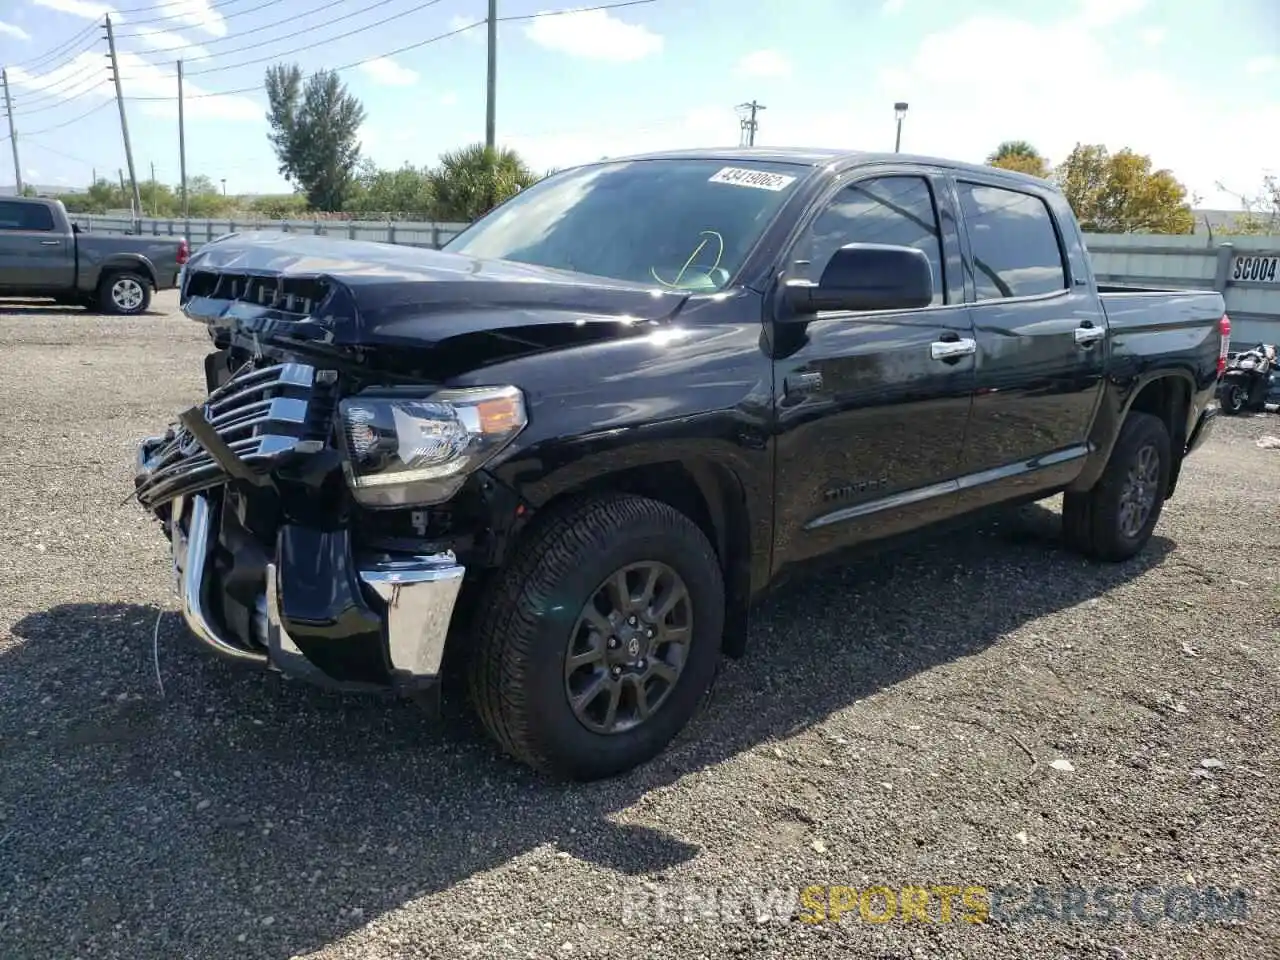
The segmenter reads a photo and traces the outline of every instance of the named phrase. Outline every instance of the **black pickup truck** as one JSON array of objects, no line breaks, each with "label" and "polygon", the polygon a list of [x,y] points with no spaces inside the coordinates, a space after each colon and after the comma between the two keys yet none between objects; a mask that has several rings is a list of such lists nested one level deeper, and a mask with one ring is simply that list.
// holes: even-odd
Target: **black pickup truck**
[{"label": "black pickup truck", "polygon": [[84,233],[70,221],[61,201],[40,198],[0,197],[0,297],[49,297],[63,304],[84,306],[110,313],[130,315],[146,312],[154,291],[174,288],[183,265],[188,261],[189,247],[185,238],[104,235]]},{"label": "black pickup truck", "polygon": [[1187,455],[1207,436],[1230,329],[1221,296],[1211,292],[1099,292],[1076,220],[1052,184],[1000,170],[908,156],[761,149],[672,153],[609,161],[561,172],[514,196],[438,251],[283,235],[232,235],[192,257],[180,295],[187,316],[207,324],[215,348],[204,363],[209,396],[139,448],[135,494],[171,539],[182,612],[194,635],[223,655],[343,689],[425,693],[438,681],[445,653],[465,671],[476,710],[506,752],[554,775],[589,779],[621,772],[657,754],[694,714],[724,655],[742,655],[751,604],[784,574],[840,550],[951,520],[989,505],[1064,495],[1065,540],[1099,561],[1121,561],[1145,547]]}]

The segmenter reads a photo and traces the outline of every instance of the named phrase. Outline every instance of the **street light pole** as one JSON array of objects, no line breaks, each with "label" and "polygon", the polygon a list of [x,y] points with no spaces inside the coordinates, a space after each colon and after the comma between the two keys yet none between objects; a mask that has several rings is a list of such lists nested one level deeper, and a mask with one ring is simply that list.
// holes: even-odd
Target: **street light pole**
[{"label": "street light pole", "polygon": [[226,196],[226,178],[221,178],[222,192],[225,199]]},{"label": "street light pole", "polygon": [[895,153],[900,152],[902,126],[908,107],[908,102],[899,101],[894,104],[896,122]]}]

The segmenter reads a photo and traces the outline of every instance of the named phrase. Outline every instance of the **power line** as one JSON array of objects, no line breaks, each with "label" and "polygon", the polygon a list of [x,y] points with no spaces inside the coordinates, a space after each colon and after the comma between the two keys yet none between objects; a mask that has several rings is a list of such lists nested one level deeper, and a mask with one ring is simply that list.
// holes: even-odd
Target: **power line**
[{"label": "power line", "polygon": [[[318,44],[325,44],[348,38],[438,4],[441,0],[425,0],[427,1],[407,10],[332,37],[306,44],[302,46],[241,62],[206,68],[189,72],[193,76],[239,68],[273,60],[314,48]],[[265,45],[263,42],[227,52],[233,53]],[[380,0],[368,6],[373,7],[382,5],[390,0]],[[315,27],[298,33],[306,33],[321,27]],[[332,22],[346,19],[355,14],[350,14]],[[277,38],[265,43],[277,42]],[[361,10],[356,13],[365,12]]]},{"label": "power line", "polygon": [[36,147],[36,148],[86,166],[93,167],[96,164],[82,158],[51,147],[41,142],[33,140],[30,136],[24,135],[24,143]]},{"label": "power line", "polygon": [[113,100],[106,100],[87,111],[71,119],[58,124],[28,133],[23,135],[26,137],[37,136],[49,132],[60,129],[78,122],[100,111],[105,108],[113,105]]},{"label": "power line", "polygon": [[[282,25],[295,23],[301,19],[321,12],[344,3],[349,4],[349,0],[331,0],[321,6],[308,10],[265,24],[255,24],[252,29],[256,32],[269,29]],[[171,53],[192,47],[206,47],[240,38],[229,35],[227,36],[185,44],[179,47],[169,48],[162,52]],[[381,2],[367,5],[350,16],[375,8],[391,0],[381,0]],[[123,39],[127,37],[146,37],[146,33],[117,33],[117,39]],[[283,0],[267,0],[252,11],[245,12],[256,12]],[[219,54],[210,54],[202,57],[184,57],[184,62],[208,58]],[[251,47],[243,47],[225,52],[230,53]],[[330,25],[338,20],[330,20]],[[307,28],[318,29],[319,27]]]},{"label": "power line", "polygon": [[651,3],[656,0],[623,0],[623,2],[615,2],[592,6],[552,11],[547,11],[530,14],[505,16],[496,18],[498,22],[506,22],[532,20],[540,19],[545,17],[567,15],[613,9]]},{"label": "power line", "polygon": [[[149,13],[172,5],[172,0],[158,0],[138,7],[114,8],[112,13],[117,14]],[[223,8],[244,1],[242,0],[224,0],[220,3],[210,3],[209,7],[215,12],[220,12]],[[182,16],[180,13],[168,16]]]},{"label": "power line", "polygon": [[[47,111],[67,102],[71,102],[94,91],[105,80],[101,75],[104,67],[96,66],[89,70],[82,71],[77,75],[52,84],[30,88],[35,92],[17,99],[23,109],[17,112],[28,115]],[[26,108],[52,100],[58,102],[38,107],[33,110]],[[66,81],[71,81],[69,86],[59,86]]]},{"label": "power line", "polygon": [[[382,52],[338,66],[326,68],[339,72],[351,69],[379,59],[394,57],[407,52],[448,39],[486,24],[487,19],[481,19],[455,29],[388,51]],[[620,0],[620,2],[607,3],[589,7],[550,11],[535,14],[496,18],[499,22],[538,19],[545,17],[613,9],[651,3],[656,0]],[[240,88],[187,95],[186,100],[241,95],[263,90],[263,82]],[[141,97],[126,97],[127,100],[148,101],[174,101],[176,96],[145,96]]]},{"label": "power line", "polygon": [[18,67],[25,71],[30,67],[62,55],[65,50],[74,45],[82,38],[87,36],[98,27],[96,22],[91,24],[67,40],[45,52],[23,61],[10,64],[11,67]]},{"label": "power line", "polygon": [[[248,14],[258,12],[263,9],[284,2],[284,0],[266,0],[254,7],[232,13],[221,14],[222,7],[241,0],[227,0],[227,3],[219,6],[211,6],[211,10],[220,14],[222,20],[224,21]],[[190,17],[186,14],[173,14],[141,20],[134,20],[128,21],[130,28],[153,23],[181,21],[190,25]],[[121,33],[117,38],[146,36],[142,33]]]}]

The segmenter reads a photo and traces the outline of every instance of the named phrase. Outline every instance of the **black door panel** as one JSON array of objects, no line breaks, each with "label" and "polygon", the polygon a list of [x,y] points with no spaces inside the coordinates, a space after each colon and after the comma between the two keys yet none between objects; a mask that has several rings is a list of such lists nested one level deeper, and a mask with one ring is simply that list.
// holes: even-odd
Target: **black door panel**
[{"label": "black door panel", "polygon": [[1027,469],[1026,464],[1062,463],[1062,457],[1045,458],[1052,454],[1083,449],[1101,387],[1106,351],[1105,318],[1090,287],[1074,282],[1060,232],[1045,201],[1036,194],[961,180],[956,185],[975,286],[972,314],[977,344],[976,385],[963,462],[964,474],[984,474],[991,482],[968,485],[964,498],[966,508],[1034,491],[1039,482],[1047,488],[1061,483],[1062,469]]},{"label": "black door panel", "polygon": [[834,250],[850,242],[869,242],[914,246],[928,253],[934,275],[936,305],[918,310],[821,313],[805,324],[789,323],[775,328],[777,436],[775,570],[865,540],[901,532],[953,514],[974,377],[976,347],[967,306],[951,300],[944,263],[959,249],[952,218],[940,229],[929,178],[894,174],[841,185],[801,237],[787,264],[787,278],[817,279]]}]

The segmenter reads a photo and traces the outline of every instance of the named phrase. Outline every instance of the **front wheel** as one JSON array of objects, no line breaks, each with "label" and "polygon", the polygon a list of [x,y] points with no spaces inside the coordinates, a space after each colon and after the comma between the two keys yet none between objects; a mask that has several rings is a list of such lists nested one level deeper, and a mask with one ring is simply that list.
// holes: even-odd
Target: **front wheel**
[{"label": "front wheel", "polygon": [[108,313],[120,315],[136,315],[145,312],[149,307],[152,296],[152,287],[148,279],[134,272],[112,272],[103,278],[99,292],[99,302],[102,309]]},{"label": "front wheel", "polygon": [[1069,493],[1064,496],[1063,519],[1065,538],[1070,546],[1098,559],[1110,561],[1125,560],[1140,552],[1150,539],[1161,513],[1170,475],[1172,446],[1164,422],[1152,414],[1131,412],[1126,418],[1101,478],[1091,490],[1083,493]]},{"label": "front wheel", "polygon": [[622,773],[656,756],[691,719],[714,677],[719,658],[725,601],[720,561],[698,525],[666,504],[640,497],[619,495],[593,499],[554,513],[535,528],[488,590],[478,622],[469,679],[472,700],[485,726],[506,752],[536,769],[570,779],[591,780]]},{"label": "front wheel", "polygon": [[1220,404],[1224,413],[1234,415],[1243,412],[1248,400],[1248,392],[1243,385],[1237,382],[1229,382],[1224,384],[1221,393]]}]

